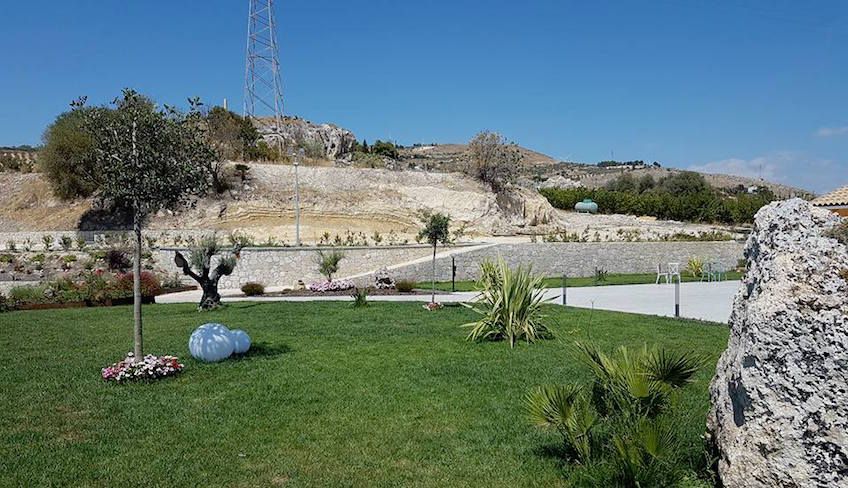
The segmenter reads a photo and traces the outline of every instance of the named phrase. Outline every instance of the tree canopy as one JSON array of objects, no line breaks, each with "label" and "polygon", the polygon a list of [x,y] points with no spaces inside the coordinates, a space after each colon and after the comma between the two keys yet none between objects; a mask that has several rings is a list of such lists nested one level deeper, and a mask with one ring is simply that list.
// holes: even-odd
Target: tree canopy
[{"label": "tree canopy", "polygon": [[523,157],[516,145],[508,143],[503,136],[495,132],[483,131],[476,135],[469,143],[469,151],[470,163],[466,172],[470,175],[490,185],[495,192],[500,192],[513,182],[518,172],[518,165]]},{"label": "tree canopy", "polygon": [[84,106],[85,100],[75,102],[73,114],[78,114],[81,131],[90,141],[90,150],[86,152],[83,165],[87,168],[85,180],[94,187],[96,196],[102,199],[130,209],[141,218],[164,208],[173,208],[184,204],[193,196],[204,194],[209,185],[211,162],[216,159],[216,152],[209,143],[205,132],[200,122],[199,101],[193,100],[191,111],[184,113],[169,107],[159,111],[147,98],[128,88],[113,104],[114,108],[102,108],[88,109]]}]

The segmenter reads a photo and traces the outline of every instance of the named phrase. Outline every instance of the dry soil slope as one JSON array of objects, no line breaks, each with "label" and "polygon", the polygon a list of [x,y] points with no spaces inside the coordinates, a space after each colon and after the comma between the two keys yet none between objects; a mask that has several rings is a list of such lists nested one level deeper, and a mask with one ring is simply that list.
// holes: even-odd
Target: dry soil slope
[{"label": "dry soil slope", "polygon": [[[457,226],[466,226],[469,234],[479,236],[513,232],[516,228],[549,220],[553,210],[543,198],[534,192],[523,189],[511,199],[497,198],[488,187],[461,174],[367,169],[301,166],[299,170],[302,236],[305,241],[315,241],[325,232],[342,234],[348,231],[372,234],[375,230],[385,234],[391,231],[410,237],[417,229],[419,212],[425,209],[449,213]],[[150,220],[152,229],[242,229],[259,237],[273,236],[290,242],[294,237],[294,168],[288,165],[250,164],[249,178],[244,185],[239,184],[231,193],[198,201],[195,208],[178,213],[161,212]],[[0,223],[5,231],[42,230],[67,230],[76,228],[81,216],[91,205],[90,201],[82,200],[68,204],[51,197],[48,186],[38,174],[0,173]]]}]

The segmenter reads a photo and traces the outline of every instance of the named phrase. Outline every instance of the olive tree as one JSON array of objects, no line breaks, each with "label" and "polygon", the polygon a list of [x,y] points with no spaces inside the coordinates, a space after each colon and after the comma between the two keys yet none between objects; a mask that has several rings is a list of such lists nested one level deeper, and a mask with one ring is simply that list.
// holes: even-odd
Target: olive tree
[{"label": "olive tree", "polygon": [[418,237],[433,246],[432,273],[432,292],[431,303],[435,303],[435,294],[436,288],[435,284],[436,278],[436,250],[439,243],[445,245],[451,242],[449,227],[450,223],[450,217],[440,213],[432,213],[425,211],[421,216],[422,227],[419,232]]},{"label": "olive tree", "polygon": [[175,255],[175,264],[182,269],[183,273],[196,281],[201,287],[203,294],[197,310],[210,310],[220,306],[221,299],[218,289],[219,280],[224,276],[231,275],[237,263],[237,258],[243,244],[235,243],[231,253],[221,256],[215,263],[214,258],[221,250],[216,237],[212,236],[203,238],[199,245],[191,249],[188,261],[178,250]]},{"label": "olive tree", "polygon": [[125,89],[120,97],[113,101],[112,106],[91,110],[85,109],[85,97],[71,104],[74,110],[79,111],[80,129],[87,134],[92,148],[87,154],[87,164],[92,170],[89,176],[96,188],[95,194],[99,199],[126,209],[131,213],[134,242],[134,286],[134,357],[140,359],[143,355],[141,296],[142,229],[147,217],[162,209],[180,207],[190,202],[193,196],[205,193],[209,186],[209,173],[210,161],[215,158],[215,151],[209,144],[202,124],[198,123],[200,102],[196,99],[190,100],[191,110],[185,113],[169,107],[160,110],[147,98],[130,89]]}]

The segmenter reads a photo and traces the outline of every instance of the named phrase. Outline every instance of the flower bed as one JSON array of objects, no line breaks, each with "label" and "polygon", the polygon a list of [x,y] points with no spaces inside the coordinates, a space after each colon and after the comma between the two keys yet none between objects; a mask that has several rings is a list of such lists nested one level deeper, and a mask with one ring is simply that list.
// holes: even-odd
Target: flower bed
[{"label": "flower bed", "polygon": [[[94,306],[106,306],[132,304],[133,300],[133,273],[120,273],[114,274],[100,270],[88,272],[76,279],[65,277],[32,285],[24,285],[13,287],[9,292],[7,301],[9,309],[24,310]],[[176,289],[169,288],[163,289],[157,276],[150,272],[142,271],[142,303],[154,303],[157,295],[168,292],[184,291],[197,288],[182,286]]]},{"label": "flower bed", "polygon": [[105,381],[114,381],[120,383],[130,381],[149,380],[153,380],[175,375],[180,372],[184,368],[183,364],[179,362],[178,358],[173,356],[162,356],[146,355],[143,359],[136,361],[132,352],[130,352],[125,359],[102,369],[102,376]]},{"label": "flower bed", "polygon": [[313,292],[329,292],[344,291],[353,289],[355,286],[353,282],[349,280],[332,280],[334,281],[329,281],[314,283],[310,284],[307,288]]}]

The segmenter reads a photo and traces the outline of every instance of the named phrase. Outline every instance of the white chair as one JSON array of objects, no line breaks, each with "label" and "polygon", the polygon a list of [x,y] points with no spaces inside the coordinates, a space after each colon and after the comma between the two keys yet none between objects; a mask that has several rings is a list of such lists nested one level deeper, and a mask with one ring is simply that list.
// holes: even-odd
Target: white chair
[{"label": "white chair", "polygon": [[675,276],[679,282],[681,281],[680,266],[680,262],[674,262],[672,263],[668,263],[668,270],[669,278],[672,283]]},{"label": "white chair", "polygon": [[656,279],[655,284],[659,284],[661,279],[665,279],[666,284],[668,284],[670,280],[670,274],[667,270],[665,271],[662,270],[662,266],[659,262],[657,265],[657,275]]}]

